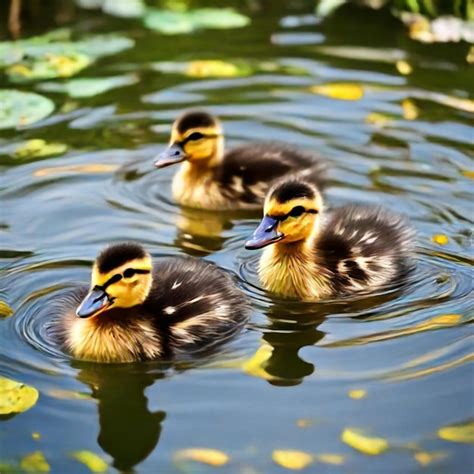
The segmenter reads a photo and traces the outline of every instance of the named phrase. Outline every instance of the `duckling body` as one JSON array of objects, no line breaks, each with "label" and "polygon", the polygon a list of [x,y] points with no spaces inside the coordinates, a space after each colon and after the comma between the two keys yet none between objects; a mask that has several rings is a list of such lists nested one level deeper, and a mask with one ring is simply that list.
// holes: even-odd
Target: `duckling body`
[{"label": "duckling body", "polygon": [[[117,275],[122,275],[122,279],[106,287],[104,301],[113,301],[112,306],[104,309],[94,307],[94,301],[102,296],[96,290],[103,286],[104,279],[99,277],[100,265],[94,265],[92,290],[88,291],[86,287],[75,290],[65,297],[60,303],[63,314],[53,330],[65,349],[76,358],[104,362],[127,362],[159,359],[209,348],[222,343],[236,333],[246,321],[248,312],[246,300],[229,275],[212,264],[200,260],[188,258],[166,258],[158,261],[150,268],[149,281],[138,278],[129,282],[123,276],[127,269],[141,268],[131,260],[105,272],[105,282],[109,281]],[[141,301],[135,297],[127,301],[129,287],[121,288],[116,285],[131,285],[135,288],[150,285],[144,292]],[[89,307],[83,308],[88,301]],[[134,261],[141,261],[142,256]]]},{"label": "duckling body", "polygon": [[187,112],[174,123],[169,147],[154,164],[159,168],[178,163],[183,163],[173,179],[172,190],[174,198],[181,204],[191,207],[215,210],[260,209],[263,205],[264,198],[271,184],[288,173],[304,171],[311,175],[321,188],[324,184],[325,165],[313,154],[284,144],[268,143],[260,143],[241,146],[224,152],[224,144],[221,125],[216,118],[205,112]]},{"label": "duckling body", "polygon": [[267,246],[263,251],[259,264],[259,278],[264,288],[282,296],[311,301],[333,297],[377,290],[401,280],[410,268],[414,242],[414,233],[404,217],[381,208],[358,205],[350,205],[337,208],[324,216],[322,199],[315,184],[296,180],[290,180],[271,189],[265,205],[265,218],[246,246],[251,249]]}]

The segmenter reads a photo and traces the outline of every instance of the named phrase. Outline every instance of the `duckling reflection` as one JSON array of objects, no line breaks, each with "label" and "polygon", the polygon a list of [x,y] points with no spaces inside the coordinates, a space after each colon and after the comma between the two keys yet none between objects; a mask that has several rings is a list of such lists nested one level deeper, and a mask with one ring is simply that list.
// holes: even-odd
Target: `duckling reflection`
[{"label": "duckling reflection", "polygon": [[162,378],[162,375],[152,375],[139,368],[135,370],[129,366],[92,364],[84,362],[74,362],[72,366],[81,369],[78,375],[78,380],[90,386],[93,398],[98,399],[98,409],[100,429],[98,443],[103,450],[113,458],[113,467],[122,472],[130,472],[137,465],[145,460],[154,450],[160,439],[165,412],[161,411],[152,412],[148,407],[148,400],[145,394],[145,389],[153,384],[157,378]]}]

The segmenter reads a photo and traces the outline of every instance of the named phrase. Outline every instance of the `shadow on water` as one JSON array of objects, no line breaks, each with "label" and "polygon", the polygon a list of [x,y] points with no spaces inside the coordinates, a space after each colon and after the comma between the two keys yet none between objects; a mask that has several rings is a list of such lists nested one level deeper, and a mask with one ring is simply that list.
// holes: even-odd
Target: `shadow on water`
[{"label": "shadow on water", "polygon": [[113,466],[121,472],[133,472],[133,468],[146,459],[158,444],[162,431],[162,425],[166,415],[164,411],[151,412],[148,406],[148,399],[144,391],[165,375],[147,373],[143,367],[136,366],[130,371],[130,365],[106,365],[74,361],[72,367],[79,370],[77,379],[91,388],[92,397],[98,401],[99,434],[98,443],[103,450],[113,458]]}]

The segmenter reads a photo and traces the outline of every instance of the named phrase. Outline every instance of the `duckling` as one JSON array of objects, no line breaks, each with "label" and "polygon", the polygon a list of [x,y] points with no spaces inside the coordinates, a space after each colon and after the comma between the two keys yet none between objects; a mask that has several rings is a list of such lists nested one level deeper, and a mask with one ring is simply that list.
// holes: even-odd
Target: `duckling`
[{"label": "duckling", "polygon": [[246,245],[247,249],[265,248],[260,259],[258,272],[260,280],[264,288],[281,296],[311,301],[338,296],[378,290],[401,279],[411,267],[411,260],[414,244],[414,233],[404,217],[378,207],[358,205],[347,205],[333,210],[325,217],[323,200],[316,184],[295,177],[281,181],[271,188],[265,200],[263,219]]},{"label": "duckling", "polygon": [[319,187],[323,186],[326,167],[314,154],[283,144],[269,143],[261,143],[246,145],[224,152],[224,142],[223,131],[220,121],[209,113],[202,111],[188,111],[178,118],[173,125],[170,142],[168,149],[159,155],[154,167],[160,168],[179,163],[183,163],[174,177],[172,185],[173,196],[180,204],[191,207],[214,210],[261,209],[267,191],[272,182],[290,172],[305,170],[312,174]]},{"label": "duckling", "polygon": [[248,315],[247,301],[228,274],[214,265],[197,259],[176,257],[160,259],[153,264],[150,256],[141,245],[131,242],[112,245],[100,253],[93,266],[90,289],[80,287],[58,302],[62,313],[54,324],[53,332],[65,350],[78,359],[102,362],[128,362],[169,358],[176,355],[213,347],[232,337],[244,324]]}]

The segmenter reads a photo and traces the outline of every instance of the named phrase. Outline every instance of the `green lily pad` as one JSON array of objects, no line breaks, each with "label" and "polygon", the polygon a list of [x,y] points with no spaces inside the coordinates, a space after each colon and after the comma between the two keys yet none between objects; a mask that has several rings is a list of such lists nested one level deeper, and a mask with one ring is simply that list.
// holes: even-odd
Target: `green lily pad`
[{"label": "green lily pad", "polygon": [[130,75],[104,77],[102,78],[86,78],[72,79],[63,83],[50,82],[41,84],[39,88],[44,91],[53,92],[60,92],[68,94],[72,98],[79,98],[95,96],[113,89],[137,83],[138,81],[138,76],[134,74],[128,74]]},{"label": "green lily pad", "polygon": [[142,16],[145,11],[145,7],[144,0],[129,0],[125,1],[109,0],[104,0],[102,7],[103,12],[115,16],[125,18],[138,18]]},{"label": "green lily pad", "polygon": [[20,413],[28,410],[34,406],[38,400],[39,394],[37,389],[17,381],[2,377],[0,377],[0,415],[8,415],[14,413]]},{"label": "green lily pad", "polygon": [[250,23],[250,18],[237,12],[230,8],[208,8],[198,9],[186,12],[164,10],[153,8],[148,8],[144,17],[144,24],[149,28],[164,34],[172,35],[189,33],[197,29],[203,28],[210,29],[226,29],[243,27]]},{"label": "green lily pad", "polygon": [[54,109],[54,104],[50,99],[34,93],[30,93],[9,89],[0,89],[0,129],[16,128],[34,123],[46,117],[52,113]]},{"label": "green lily pad", "polygon": [[19,159],[29,159],[64,154],[67,150],[67,145],[60,143],[48,143],[44,140],[40,139],[32,139],[20,143],[15,149],[12,154],[13,157]]},{"label": "green lily pad", "polygon": [[125,36],[111,33],[111,34],[94,35],[75,43],[72,43],[77,51],[95,58],[117,54],[131,48],[135,45],[135,41]]}]

